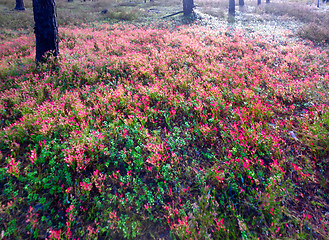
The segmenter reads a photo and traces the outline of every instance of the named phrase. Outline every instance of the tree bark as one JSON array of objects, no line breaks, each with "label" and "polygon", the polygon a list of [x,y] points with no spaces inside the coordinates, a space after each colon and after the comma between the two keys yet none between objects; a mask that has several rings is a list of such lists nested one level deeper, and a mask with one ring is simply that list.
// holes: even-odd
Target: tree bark
[{"label": "tree bark", "polygon": [[260,5],[261,4],[261,0],[257,0],[257,5]]},{"label": "tree bark", "polygon": [[185,16],[186,16],[191,14],[193,10],[194,4],[193,0],[183,0],[183,11]]},{"label": "tree bark", "polygon": [[23,11],[25,10],[24,1],[22,0],[16,0],[16,5],[14,9],[14,10],[18,10]]},{"label": "tree bark", "polygon": [[33,8],[35,25],[34,30],[36,38],[36,62],[45,61],[49,53],[54,56],[58,56],[59,52],[58,43],[58,33],[57,18],[55,0],[33,0]]},{"label": "tree bark", "polygon": [[239,0],[239,6],[244,6],[244,0]]},{"label": "tree bark", "polygon": [[229,14],[231,15],[235,15],[235,0],[229,0]]},{"label": "tree bark", "polygon": [[270,3],[270,0],[266,0],[266,3]]}]

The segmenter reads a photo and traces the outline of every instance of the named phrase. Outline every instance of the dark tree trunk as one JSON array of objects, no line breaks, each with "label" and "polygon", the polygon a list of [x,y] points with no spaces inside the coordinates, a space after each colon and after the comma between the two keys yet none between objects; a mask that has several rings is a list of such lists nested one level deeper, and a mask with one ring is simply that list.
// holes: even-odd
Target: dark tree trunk
[{"label": "dark tree trunk", "polygon": [[73,2],[73,0],[68,0],[68,2]]},{"label": "dark tree trunk", "polygon": [[16,5],[14,9],[14,10],[18,10],[22,11],[25,10],[24,1],[22,0],[16,0]]},{"label": "dark tree trunk", "polygon": [[244,6],[244,0],[239,0],[239,6]]},{"label": "dark tree trunk", "polygon": [[235,15],[235,0],[229,0],[229,14],[231,15]]},{"label": "dark tree trunk", "polygon": [[46,60],[47,53],[51,53],[54,56],[58,56],[59,52],[58,43],[58,30],[57,21],[55,0],[33,0],[33,8],[35,25],[34,30],[36,38],[36,61],[38,62]]},{"label": "dark tree trunk", "polygon": [[186,16],[191,14],[193,10],[194,4],[193,0],[183,0],[183,11],[185,16]]},{"label": "dark tree trunk", "polygon": [[261,4],[261,0],[257,0],[257,5],[260,5]]},{"label": "dark tree trunk", "polygon": [[270,0],[266,0],[266,3],[270,3]]}]

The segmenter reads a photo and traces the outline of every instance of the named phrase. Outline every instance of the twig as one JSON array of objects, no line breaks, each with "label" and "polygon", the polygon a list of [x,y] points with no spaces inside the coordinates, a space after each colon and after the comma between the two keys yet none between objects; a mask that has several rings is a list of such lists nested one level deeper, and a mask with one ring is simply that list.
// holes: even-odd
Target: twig
[{"label": "twig", "polygon": [[180,11],[175,13],[162,17],[165,18],[166,18],[177,15],[181,13],[184,13],[184,11]]}]

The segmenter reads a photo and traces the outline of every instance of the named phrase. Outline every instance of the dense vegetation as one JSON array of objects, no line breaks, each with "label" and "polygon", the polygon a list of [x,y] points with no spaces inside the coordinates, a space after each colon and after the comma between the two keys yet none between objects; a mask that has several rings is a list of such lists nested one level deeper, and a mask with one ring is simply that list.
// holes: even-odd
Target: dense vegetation
[{"label": "dense vegetation", "polygon": [[0,238],[7,239],[129,239],[133,238],[148,239],[284,239],[327,239],[329,215],[328,159],[329,151],[329,65],[328,54],[309,43],[305,44],[287,39],[280,39],[224,29],[213,30],[195,26],[176,28],[156,28],[126,25],[98,25],[94,27],[60,28],[60,59],[52,59],[46,64],[35,66],[35,39],[29,35],[0,44]]}]

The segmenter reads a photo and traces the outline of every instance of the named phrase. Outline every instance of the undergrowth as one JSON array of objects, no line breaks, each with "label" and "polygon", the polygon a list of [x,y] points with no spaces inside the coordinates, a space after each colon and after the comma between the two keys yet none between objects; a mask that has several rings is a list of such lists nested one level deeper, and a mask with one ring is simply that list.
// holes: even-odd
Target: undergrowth
[{"label": "undergrowth", "polygon": [[287,40],[283,43],[263,36],[244,36],[244,32],[228,33],[224,29],[214,30],[198,27],[184,27],[172,30],[123,25],[102,25],[92,28],[60,28],[60,57],[35,67],[33,37],[25,36],[2,44],[0,50],[0,233],[3,239],[134,239],[159,239],[328,239],[328,127],[329,121],[327,88],[329,80],[328,55],[316,48]]}]

